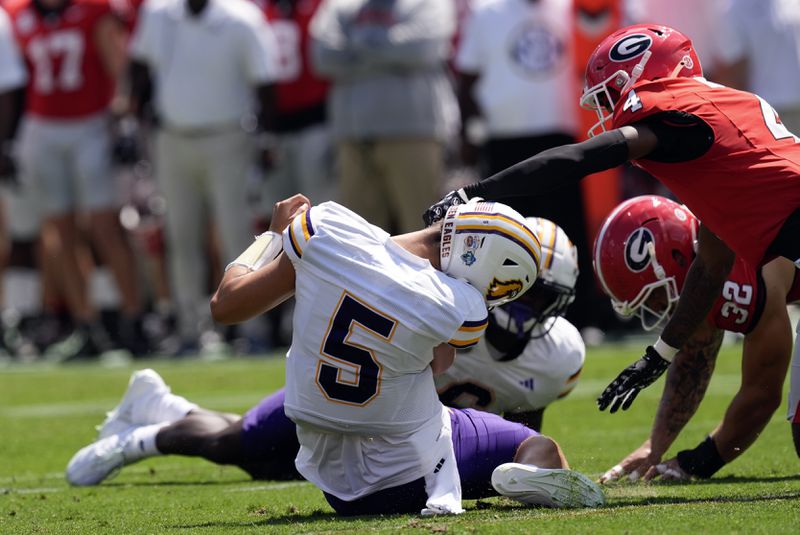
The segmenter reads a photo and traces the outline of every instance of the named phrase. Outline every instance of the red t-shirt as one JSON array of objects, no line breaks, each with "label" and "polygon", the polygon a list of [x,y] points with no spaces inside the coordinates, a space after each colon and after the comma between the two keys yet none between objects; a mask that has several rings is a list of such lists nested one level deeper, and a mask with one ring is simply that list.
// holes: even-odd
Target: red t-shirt
[{"label": "red t-shirt", "polygon": [[74,119],[91,115],[107,109],[114,92],[114,82],[103,65],[95,43],[95,30],[99,21],[112,13],[108,0],[72,0],[60,14],[44,17],[34,8],[32,0],[8,0],[5,6],[11,17],[15,34],[25,59],[30,76],[26,92],[26,111],[35,115],[50,118]]},{"label": "red t-shirt", "polygon": [[684,202],[700,220],[750,265],[757,266],[763,262],[765,252],[790,214],[800,207],[800,143],[779,121],[771,107],[757,96],[694,78],[673,78],[639,83],[621,98],[622,105],[616,107],[612,123],[615,128],[640,121],[654,114],[671,111],[685,112],[701,119],[713,129],[714,141],[710,149],[700,157],[682,163],[665,163],[642,158],[635,163],[655,176]]},{"label": "red t-shirt", "polygon": [[276,86],[277,96],[277,106],[279,114],[289,114],[323,104],[326,100],[329,83],[316,76],[312,70],[309,47],[309,27],[312,17],[323,0],[297,0],[292,9],[281,9],[279,1],[267,0],[260,3],[275,35],[278,45],[279,80]]}]

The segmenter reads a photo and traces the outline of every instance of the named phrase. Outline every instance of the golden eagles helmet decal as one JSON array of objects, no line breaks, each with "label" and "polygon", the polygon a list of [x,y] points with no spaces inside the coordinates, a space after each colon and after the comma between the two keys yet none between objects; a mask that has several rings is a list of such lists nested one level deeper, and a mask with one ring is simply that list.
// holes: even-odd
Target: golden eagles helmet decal
[{"label": "golden eagles helmet decal", "polygon": [[530,288],[538,276],[541,254],[541,246],[538,238],[523,216],[508,206],[500,203],[488,202],[473,199],[467,203],[450,207],[443,221],[440,254],[442,271],[455,278],[464,279],[481,292],[488,306],[496,306],[514,300]]}]

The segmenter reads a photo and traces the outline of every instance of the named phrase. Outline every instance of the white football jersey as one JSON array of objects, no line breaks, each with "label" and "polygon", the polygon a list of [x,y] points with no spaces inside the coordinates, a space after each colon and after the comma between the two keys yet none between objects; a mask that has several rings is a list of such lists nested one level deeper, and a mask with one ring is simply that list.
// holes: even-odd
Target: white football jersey
[{"label": "white football jersey", "polygon": [[442,406],[437,397],[430,366],[434,347],[446,341],[459,348],[476,344],[489,320],[482,294],[465,282],[453,279],[395,243],[387,233],[341,205],[329,201],[298,215],[284,232],[284,250],[295,266],[296,279],[292,345],[287,355],[285,413],[298,424],[301,449],[296,462],[301,474],[327,492],[348,500],[423,477],[434,468],[448,446],[437,442],[442,426]]},{"label": "white football jersey", "polygon": [[565,396],[575,387],[585,359],[585,345],[577,329],[562,316],[549,321],[556,321],[549,333],[543,337],[531,339],[521,354],[515,359],[503,362],[494,359],[501,354],[483,338],[469,350],[459,352],[454,363],[444,374],[437,376],[435,382],[442,401],[454,407],[473,408],[500,414],[527,412],[543,408],[557,399]]}]

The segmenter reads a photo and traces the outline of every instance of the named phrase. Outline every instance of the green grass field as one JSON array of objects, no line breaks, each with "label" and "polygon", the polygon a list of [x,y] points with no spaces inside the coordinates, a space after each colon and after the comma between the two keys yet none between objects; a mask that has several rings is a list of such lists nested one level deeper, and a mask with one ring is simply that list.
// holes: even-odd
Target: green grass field
[{"label": "green grass field", "polygon": [[[149,366],[156,368],[176,392],[211,409],[242,412],[283,384],[283,358],[216,361],[149,361],[130,367],[107,368],[96,365],[7,367],[0,370],[0,533],[276,533],[727,533],[798,533],[800,529],[800,462],[795,455],[782,406],[758,441],[745,455],[707,481],[684,484],[617,484],[607,489],[608,506],[595,510],[552,510],[527,508],[503,498],[466,502],[467,513],[455,518],[403,516],[338,520],[318,490],[306,482],[255,482],[235,468],[217,466],[201,460],[175,457],[149,459],[124,469],[119,476],[95,488],[71,488],[64,482],[63,469],[74,452],[94,439],[94,427],[117,402],[133,369]],[[616,373],[638,356],[639,345],[590,349],[580,384],[571,395],[545,411],[544,432],[559,440],[573,467],[596,478],[646,438],[663,381],[643,392],[630,411],[613,415],[598,412],[593,399]],[[695,446],[720,418],[739,383],[739,346],[724,347],[705,402],[672,451]]]}]

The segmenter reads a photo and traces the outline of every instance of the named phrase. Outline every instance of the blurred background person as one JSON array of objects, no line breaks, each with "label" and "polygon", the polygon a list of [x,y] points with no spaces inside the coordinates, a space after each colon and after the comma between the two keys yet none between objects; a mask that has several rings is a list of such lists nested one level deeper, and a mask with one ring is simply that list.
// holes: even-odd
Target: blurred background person
[{"label": "blurred background person", "polygon": [[753,92],[770,103],[778,114],[782,123],[794,134],[800,133],[800,0],[724,0],[721,31],[716,34],[721,42],[722,66],[711,80],[733,87]]},{"label": "blurred background person", "polygon": [[311,25],[313,64],[317,71],[332,82],[329,107],[332,134],[335,142],[342,203],[378,226],[398,232],[409,232],[419,227],[420,217],[432,198],[437,197],[442,186],[444,167],[444,144],[457,123],[457,107],[446,69],[449,48],[455,27],[455,11],[451,0],[325,0],[320,7]]},{"label": "blurred background person", "polygon": [[[0,276],[2,276],[7,263],[10,251],[10,242],[6,218],[6,187],[8,183],[15,184],[17,169],[12,153],[12,141],[16,120],[15,113],[17,93],[25,84],[27,76],[14,36],[10,20],[4,9],[0,6],[0,181],[4,185],[0,202]],[[0,284],[0,330],[0,356],[6,355],[5,326],[2,317],[5,303],[4,298],[3,285]]]},{"label": "blurred background person", "polygon": [[[574,142],[578,133],[578,108],[575,104],[576,85],[572,46],[573,6],[571,0],[486,0],[473,3],[471,13],[462,29],[455,59],[458,100],[461,112],[461,156],[466,165],[476,166],[483,160],[480,176],[490,176],[545,149]],[[540,197],[515,200],[513,207],[525,215],[536,215],[552,220],[567,232],[579,250],[588,250],[583,198],[580,183]],[[577,293],[579,305],[570,310],[569,318],[580,329],[588,324],[589,303],[593,294],[591,277],[578,279]],[[591,272],[591,260],[587,254],[580,258],[580,269],[585,273]]]},{"label": "blurred background person", "polygon": [[108,110],[117,80],[125,61],[125,30],[107,0],[11,0],[4,5],[12,17],[16,37],[29,71],[25,102],[25,119],[20,131],[19,148],[21,173],[37,196],[43,215],[43,232],[52,232],[52,239],[44,240],[45,256],[42,261],[58,264],[57,282],[76,324],[75,334],[63,348],[61,358],[91,356],[109,349],[112,345],[89,294],[91,263],[89,252],[82,240],[84,233],[103,262],[113,273],[121,300],[121,313],[117,342],[134,353],[146,352],[140,332],[142,306],[132,250],[118,219],[118,199],[111,169],[111,149]]},{"label": "blurred background person", "polygon": [[260,0],[277,43],[277,79],[275,84],[276,100],[275,118],[272,132],[275,149],[275,160],[265,174],[268,197],[264,204],[270,209],[277,200],[286,198],[297,192],[303,192],[315,203],[337,198],[330,133],[327,122],[327,106],[328,82],[320,78],[311,68],[309,27],[311,20],[322,0]]},{"label": "blurred background person", "polygon": [[[253,133],[273,130],[274,119],[275,41],[263,15],[256,5],[245,0],[166,0],[159,2],[147,2],[140,9],[130,48],[131,64],[130,108],[135,115],[143,115],[151,93],[157,126],[154,159],[157,182],[166,200],[166,245],[178,325],[178,339],[171,352],[178,354],[196,353],[201,330],[211,325],[208,312],[209,266],[204,246],[208,241],[209,224],[218,230],[220,255],[224,262],[230,261],[250,242],[254,233],[249,218],[242,215],[247,203],[246,184],[257,154]],[[257,156],[264,167],[272,164],[273,157],[267,146]],[[218,266],[212,266],[212,272],[219,274]],[[261,345],[263,341],[254,339],[253,345]]]}]

